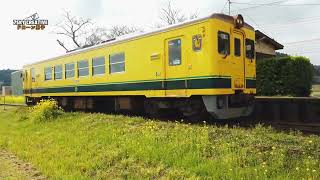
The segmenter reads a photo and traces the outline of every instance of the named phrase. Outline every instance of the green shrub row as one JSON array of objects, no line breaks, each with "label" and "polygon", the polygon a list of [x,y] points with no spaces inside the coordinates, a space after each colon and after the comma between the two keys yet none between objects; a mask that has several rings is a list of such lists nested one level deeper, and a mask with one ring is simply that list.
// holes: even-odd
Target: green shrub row
[{"label": "green shrub row", "polygon": [[263,60],[257,63],[257,95],[272,96],[278,95],[287,96],[309,96],[311,93],[313,73],[313,69],[311,64],[308,58],[302,57],[295,57],[290,56],[286,57],[277,57]]}]

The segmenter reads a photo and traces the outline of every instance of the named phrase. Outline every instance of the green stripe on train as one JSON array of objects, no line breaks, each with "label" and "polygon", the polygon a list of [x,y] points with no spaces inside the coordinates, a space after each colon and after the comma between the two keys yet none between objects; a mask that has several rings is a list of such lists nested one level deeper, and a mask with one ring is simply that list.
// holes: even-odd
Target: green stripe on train
[{"label": "green stripe on train", "polygon": [[[231,88],[231,78],[222,78],[210,77],[212,78],[200,79],[189,79],[181,80],[159,81],[138,82],[126,83],[121,83],[113,84],[115,83],[107,84],[87,85],[69,86],[63,87],[45,88],[41,88],[31,89],[32,93],[53,93],[88,92],[93,92],[116,91],[128,91],[151,90],[167,90],[190,89],[212,89],[227,88]],[[26,94],[30,92],[30,90],[25,90]]]}]

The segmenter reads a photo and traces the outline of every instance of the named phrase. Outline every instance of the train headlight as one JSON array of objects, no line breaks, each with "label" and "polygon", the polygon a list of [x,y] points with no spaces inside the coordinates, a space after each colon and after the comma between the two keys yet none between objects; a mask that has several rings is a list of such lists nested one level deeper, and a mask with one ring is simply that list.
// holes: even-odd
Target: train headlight
[{"label": "train headlight", "polygon": [[242,15],[238,14],[238,15],[233,17],[234,21],[234,23],[235,27],[239,29],[243,27],[244,25],[244,20]]}]

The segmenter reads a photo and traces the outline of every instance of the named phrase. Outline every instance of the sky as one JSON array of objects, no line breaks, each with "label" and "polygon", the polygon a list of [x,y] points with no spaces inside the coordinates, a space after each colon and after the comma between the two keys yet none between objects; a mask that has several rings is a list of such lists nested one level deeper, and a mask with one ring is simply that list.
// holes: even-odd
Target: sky
[{"label": "sky", "polygon": [[[0,33],[1,47],[0,69],[21,69],[23,65],[64,54],[65,50],[59,46],[56,40],[62,38],[53,32],[55,25],[62,20],[62,14],[66,10],[79,17],[88,18],[92,19],[95,25],[109,28],[115,25],[126,25],[150,29],[156,24],[160,22],[159,18],[160,8],[166,4],[169,0],[59,0],[49,1],[37,0],[12,0],[3,2],[0,8],[0,19],[1,23]],[[231,15],[242,14],[245,20],[255,28],[263,32],[285,46],[281,52],[309,57],[312,63],[320,65],[320,13],[320,5],[318,0],[288,0],[279,2],[281,0],[233,0],[231,6]],[[172,0],[172,4],[186,14],[198,11],[200,17],[207,16],[213,13],[228,12],[228,6],[225,6],[227,0]],[[49,24],[43,31],[23,30],[25,31],[18,30],[13,24],[13,19],[22,19],[27,17],[34,13],[38,13],[40,19],[49,19]],[[307,5],[301,5],[297,6],[297,4],[309,4]],[[278,2],[277,4],[271,4],[274,2]]]}]

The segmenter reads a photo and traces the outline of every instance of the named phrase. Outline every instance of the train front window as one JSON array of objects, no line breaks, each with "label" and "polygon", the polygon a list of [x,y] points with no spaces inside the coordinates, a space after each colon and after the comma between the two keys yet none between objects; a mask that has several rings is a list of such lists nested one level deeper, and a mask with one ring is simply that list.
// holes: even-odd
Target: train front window
[{"label": "train front window", "polygon": [[89,74],[89,67],[88,67],[89,65],[87,60],[81,60],[83,61],[79,61],[78,64],[78,76],[81,77],[88,76]]},{"label": "train front window", "polygon": [[255,55],[255,50],[254,41],[250,39],[246,39],[246,57],[250,59],[254,59]]},{"label": "train front window", "polygon": [[52,80],[52,67],[46,67],[45,70],[45,80],[47,81],[48,80]]},{"label": "train front window", "polygon": [[109,62],[110,74],[114,73],[123,72],[125,71],[125,54],[123,53],[117,53],[119,54],[114,54],[109,56]]},{"label": "train front window", "polygon": [[61,80],[62,78],[62,65],[56,65],[54,68],[54,79],[57,80]]},{"label": "train front window", "polygon": [[237,38],[235,38],[234,41],[234,55],[237,56],[241,56],[241,40]]},{"label": "train front window", "polygon": [[221,54],[225,55],[229,55],[230,53],[230,35],[227,33],[220,31],[218,33],[218,52]]},{"label": "train front window", "polygon": [[68,63],[70,64],[66,64],[65,67],[65,77],[66,79],[70,78],[74,78],[75,76],[75,63]]},{"label": "train front window", "polygon": [[181,39],[174,39],[176,40],[172,40],[168,42],[169,58],[169,65],[172,66],[181,65],[182,57],[181,43]]},{"label": "train front window", "polygon": [[93,66],[92,67],[92,72],[93,76],[100,75],[106,74],[105,73],[105,58],[103,57],[96,57],[98,58],[93,58],[92,61]]}]

